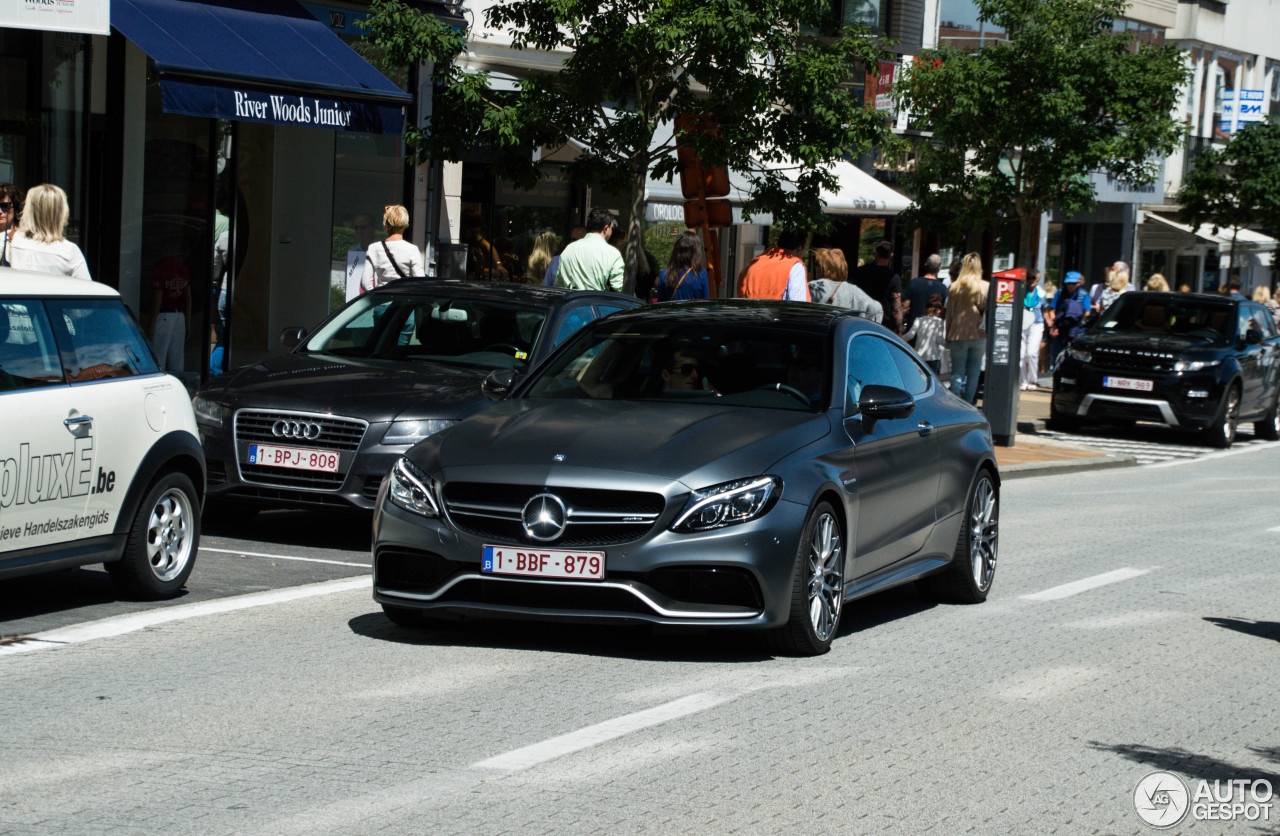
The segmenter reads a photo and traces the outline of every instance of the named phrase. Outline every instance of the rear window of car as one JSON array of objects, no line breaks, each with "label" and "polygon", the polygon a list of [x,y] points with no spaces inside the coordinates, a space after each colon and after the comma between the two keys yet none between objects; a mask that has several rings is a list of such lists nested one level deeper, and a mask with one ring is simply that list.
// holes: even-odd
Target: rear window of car
[{"label": "rear window of car", "polygon": [[77,383],[113,378],[158,374],[159,369],[149,347],[136,324],[119,299],[100,299],[84,300],[55,298],[44,302],[59,349],[63,369],[68,382]]}]

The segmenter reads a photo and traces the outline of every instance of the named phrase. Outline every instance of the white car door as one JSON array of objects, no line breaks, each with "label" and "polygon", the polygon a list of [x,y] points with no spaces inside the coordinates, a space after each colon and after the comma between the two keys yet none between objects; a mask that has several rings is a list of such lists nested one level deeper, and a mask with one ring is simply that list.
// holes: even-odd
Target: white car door
[{"label": "white car door", "polygon": [[5,415],[0,425],[0,554],[70,541],[110,530],[98,528],[86,510],[94,479],[98,439],[91,425],[84,420],[83,401],[76,399],[64,377],[50,319],[42,301],[11,298],[0,303],[0,414]]}]

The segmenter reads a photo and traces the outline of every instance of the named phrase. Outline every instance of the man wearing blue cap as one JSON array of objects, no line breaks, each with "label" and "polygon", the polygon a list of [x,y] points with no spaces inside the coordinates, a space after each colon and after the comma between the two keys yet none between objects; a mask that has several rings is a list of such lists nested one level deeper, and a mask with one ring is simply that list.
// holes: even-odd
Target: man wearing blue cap
[{"label": "man wearing blue cap", "polygon": [[1052,367],[1056,365],[1059,356],[1071,341],[1082,333],[1084,329],[1082,323],[1092,309],[1089,294],[1081,288],[1082,274],[1074,270],[1066,273],[1051,305],[1054,312],[1053,324],[1050,330],[1052,339],[1050,363]]}]

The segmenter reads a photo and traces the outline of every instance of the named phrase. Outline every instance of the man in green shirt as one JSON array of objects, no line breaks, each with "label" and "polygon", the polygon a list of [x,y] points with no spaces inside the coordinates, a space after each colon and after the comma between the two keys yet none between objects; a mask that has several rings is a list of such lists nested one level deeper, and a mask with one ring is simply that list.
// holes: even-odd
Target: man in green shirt
[{"label": "man in green shirt", "polygon": [[579,290],[608,290],[621,291],[624,283],[624,263],[621,252],[608,242],[616,221],[607,209],[595,208],[590,212],[585,225],[588,233],[581,239],[570,243],[561,254],[555,281],[556,286]]}]

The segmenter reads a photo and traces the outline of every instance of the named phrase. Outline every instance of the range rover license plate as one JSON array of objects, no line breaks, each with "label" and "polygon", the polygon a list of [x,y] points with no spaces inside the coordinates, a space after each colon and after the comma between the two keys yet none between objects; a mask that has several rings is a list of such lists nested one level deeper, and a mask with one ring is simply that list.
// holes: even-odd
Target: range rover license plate
[{"label": "range rover license plate", "polygon": [[334,473],[339,472],[339,452],[330,451],[256,444],[250,444],[248,451],[248,463],[252,464],[294,469],[313,470]]},{"label": "range rover license plate", "polygon": [[1109,388],[1148,392],[1153,391],[1154,385],[1152,381],[1148,380],[1120,377],[1104,376],[1103,381],[1104,387]]},{"label": "range rover license plate", "polygon": [[604,580],[605,552],[596,551],[578,552],[528,547],[513,547],[484,545],[481,568],[484,573],[563,579]]}]

